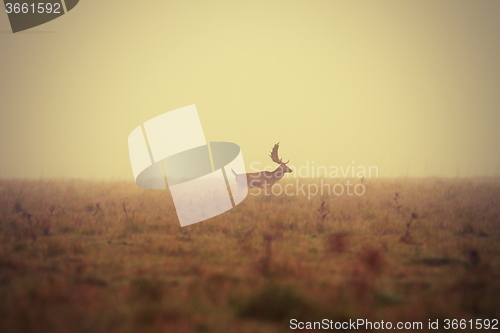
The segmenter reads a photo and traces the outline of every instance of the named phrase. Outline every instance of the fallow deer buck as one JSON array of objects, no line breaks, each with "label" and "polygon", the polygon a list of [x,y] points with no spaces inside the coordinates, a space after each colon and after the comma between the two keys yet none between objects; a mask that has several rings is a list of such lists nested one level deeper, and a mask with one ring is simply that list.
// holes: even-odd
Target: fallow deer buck
[{"label": "fallow deer buck", "polygon": [[273,162],[279,164],[276,170],[272,171],[265,171],[253,173],[237,174],[233,169],[232,171],[236,178],[237,183],[240,184],[244,183],[244,178],[246,177],[248,187],[253,188],[270,188],[286,174],[284,173],[290,173],[293,171],[286,165],[290,161],[284,162],[278,156],[279,142],[273,146],[270,156]]}]

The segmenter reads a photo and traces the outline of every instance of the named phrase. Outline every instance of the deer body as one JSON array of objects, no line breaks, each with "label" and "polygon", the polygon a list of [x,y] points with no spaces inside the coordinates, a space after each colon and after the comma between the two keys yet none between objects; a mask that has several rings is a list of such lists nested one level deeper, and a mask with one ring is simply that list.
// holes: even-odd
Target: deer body
[{"label": "deer body", "polygon": [[232,170],[238,184],[244,184],[244,180],[246,177],[246,182],[248,187],[253,188],[267,188],[271,187],[283,177],[287,173],[291,173],[292,171],[286,164],[290,161],[284,162],[278,157],[278,153],[279,143],[274,145],[270,155],[271,159],[280,165],[273,171],[266,171],[251,173],[242,174],[238,174]]}]

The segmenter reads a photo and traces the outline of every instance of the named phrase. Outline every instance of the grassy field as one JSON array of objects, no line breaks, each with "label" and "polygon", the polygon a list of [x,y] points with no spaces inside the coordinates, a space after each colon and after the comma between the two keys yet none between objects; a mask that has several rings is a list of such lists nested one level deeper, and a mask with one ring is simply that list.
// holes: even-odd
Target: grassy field
[{"label": "grassy field", "polygon": [[445,319],[500,319],[500,178],[441,179],[437,178],[414,179],[366,179],[366,192],[363,196],[334,195],[313,196],[251,195],[235,209],[207,221],[180,228],[169,191],[143,190],[132,183],[41,180],[0,180],[0,332],[288,332],[291,318],[303,321],[363,319],[388,322],[422,322],[425,332],[429,319],[438,321],[442,330]]}]

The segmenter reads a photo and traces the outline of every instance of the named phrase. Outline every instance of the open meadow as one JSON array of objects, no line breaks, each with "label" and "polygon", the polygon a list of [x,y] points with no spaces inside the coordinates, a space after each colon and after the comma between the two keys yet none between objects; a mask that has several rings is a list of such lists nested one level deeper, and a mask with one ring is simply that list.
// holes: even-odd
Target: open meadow
[{"label": "open meadow", "polygon": [[[365,180],[365,195],[295,195],[253,195],[255,190],[237,207],[212,219],[181,228],[168,190],[144,190],[129,182],[93,182],[78,180],[0,180],[0,332],[131,332],[290,332],[290,319],[306,322],[327,319],[339,322],[360,319],[389,322],[423,322],[423,330],[413,326],[414,331],[426,331],[429,320],[439,320],[439,328],[443,330],[446,319],[465,319],[468,325],[462,332],[471,331],[469,320],[500,319],[500,178],[392,178]],[[299,180],[304,183],[314,183],[318,180]],[[345,183],[342,179],[330,180],[334,183]],[[296,180],[282,179],[283,184]]]}]

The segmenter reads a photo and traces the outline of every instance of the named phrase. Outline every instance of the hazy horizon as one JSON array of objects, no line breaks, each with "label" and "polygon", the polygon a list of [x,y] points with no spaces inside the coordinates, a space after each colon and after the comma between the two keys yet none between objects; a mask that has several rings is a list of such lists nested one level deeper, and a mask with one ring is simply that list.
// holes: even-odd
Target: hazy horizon
[{"label": "hazy horizon", "polygon": [[133,182],[127,144],[128,135],[137,126],[158,115],[187,105],[196,104],[207,141],[233,142],[241,147],[247,171],[252,173],[251,163],[259,162],[262,170],[276,167],[267,155],[274,144],[281,141],[280,156],[298,168],[308,162],[323,166],[378,166],[379,177],[494,177],[500,175],[500,151],[496,146],[500,141],[500,1],[422,1],[409,3],[397,1],[349,2],[335,0],[302,2],[272,1],[199,3],[192,1],[131,4],[86,0],[62,17],[24,32],[12,34],[6,13],[0,14],[0,45],[2,52],[0,91],[0,178],[123,180]]}]

